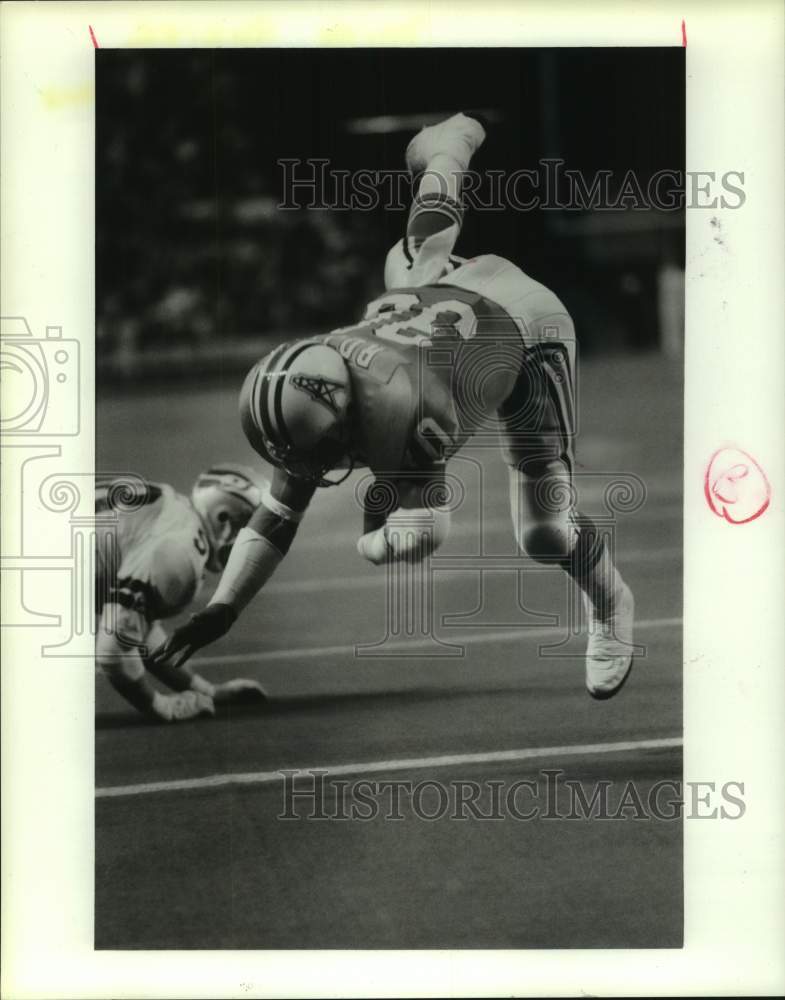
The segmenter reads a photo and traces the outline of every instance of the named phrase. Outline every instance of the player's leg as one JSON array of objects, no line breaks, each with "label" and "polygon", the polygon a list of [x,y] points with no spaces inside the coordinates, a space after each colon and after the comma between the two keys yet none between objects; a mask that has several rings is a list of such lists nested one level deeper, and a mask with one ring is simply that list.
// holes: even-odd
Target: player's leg
[{"label": "player's leg", "polygon": [[163,694],[154,687],[147,675],[142,654],[148,635],[149,628],[138,612],[109,601],[102,609],[96,641],[96,656],[98,664],[114,689],[140,713],[162,721],[178,721],[216,713],[212,697],[196,690],[187,690],[172,694]]},{"label": "player's leg", "polygon": [[409,143],[406,153],[406,163],[412,177],[418,176],[416,193],[409,213],[406,234],[388,253],[385,266],[385,285],[387,289],[424,285],[437,280],[449,269],[450,254],[461,229],[463,214],[461,190],[463,176],[469,168],[471,157],[485,140],[485,130],[477,120],[460,113],[442,122],[423,129]]},{"label": "player's leg", "polygon": [[509,468],[511,510],[516,539],[523,552],[540,563],[562,567],[583,591],[589,630],[586,669],[586,685],[592,696],[603,699],[614,694],[625,680],[631,666],[634,602],[632,594],[614,565],[606,540],[591,518],[576,509],[573,481],[573,430],[570,419],[573,409],[570,353],[564,345],[554,344],[531,354],[513,392],[500,411],[505,455]]},{"label": "player's leg", "polygon": [[616,568],[604,537],[590,517],[571,507],[569,481],[564,465],[557,460],[531,460],[509,470],[511,510],[517,543],[528,556],[543,564],[560,566],[582,590],[589,632],[586,668],[587,688],[594,697],[603,698],[615,693],[626,678],[631,665],[634,600],[631,592]]}]

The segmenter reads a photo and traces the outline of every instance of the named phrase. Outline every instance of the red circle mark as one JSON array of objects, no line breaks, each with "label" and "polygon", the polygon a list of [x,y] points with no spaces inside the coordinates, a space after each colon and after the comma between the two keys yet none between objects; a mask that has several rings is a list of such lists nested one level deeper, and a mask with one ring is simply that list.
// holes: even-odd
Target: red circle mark
[{"label": "red circle mark", "polygon": [[94,48],[98,50],[99,46],[95,35],[91,25],[88,25],[90,35]]},{"label": "red circle mark", "polygon": [[682,43],[683,47],[687,48],[687,43],[686,24],[684,19],[682,19],[681,23],[682,39]]},{"label": "red circle mark", "polygon": [[732,524],[745,524],[754,520],[764,513],[770,502],[771,488],[763,469],[749,454],[735,447],[723,447],[714,452],[709,462],[704,479],[704,491],[707,502],[713,513]]}]

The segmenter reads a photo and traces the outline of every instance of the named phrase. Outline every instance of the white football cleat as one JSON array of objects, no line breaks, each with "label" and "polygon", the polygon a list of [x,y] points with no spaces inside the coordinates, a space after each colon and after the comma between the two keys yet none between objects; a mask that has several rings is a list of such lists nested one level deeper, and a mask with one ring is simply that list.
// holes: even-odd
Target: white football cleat
[{"label": "white football cleat", "polygon": [[424,128],[408,144],[406,152],[406,165],[412,175],[425,169],[435,156],[441,154],[449,155],[458,161],[463,169],[467,170],[472,156],[482,144],[486,136],[485,128],[475,119],[459,113],[444,121]]},{"label": "white football cleat", "polygon": [[162,721],[183,721],[193,719],[203,715],[215,716],[215,708],[213,700],[210,696],[190,690],[171,694],[155,693],[152,705],[152,713]]},{"label": "white football cleat", "polygon": [[633,630],[635,601],[631,590],[624,582],[612,610],[606,620],[599,619],[592,604],[584,593],[584,604],[589,627],[589,636],[586,657],[586,685],[589,695],[598,700],[608,699],[619,691],[628,677],[632,667],[633,651]]}]

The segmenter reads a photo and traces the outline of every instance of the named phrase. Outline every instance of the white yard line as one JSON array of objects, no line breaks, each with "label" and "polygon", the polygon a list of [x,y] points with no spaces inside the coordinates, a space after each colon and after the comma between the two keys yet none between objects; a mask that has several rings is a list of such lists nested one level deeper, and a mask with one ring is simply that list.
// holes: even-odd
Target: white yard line
[{"label": "white yard line", "polygon": [[[356,508],[357,529],[346,529],[343,525],[339,530],[331,531],[326,526],[320,535],[311,534],[310,527],[304,527],[297,539],[298,550],[306,549],[325,550],[354,543],[361,533],[362,517],[360,509]],[[630,514],[618,515],[617,524],[621,534],[629,533],[636,523],[652,521],[682,521],[684,507],[680,504],[663,507],[644,508]],[[477,522],[464,515],[454,516],[454,522],[451,528],[451,537],[475,537],[479,534]],[[482,520],[483,533],[489,534],[506,531],[512,538],[512,524],[509,513],[498,517],[488,517]],[[339,510],[342,525],[345,523],[346,509]],[[304,525],[312,524],[311,517],[307,515]]]},{"label": "white yard line", "polygon": [[[337,655],[355,656],[355,643],[347,645],[314,646],[201,657],[191,661],[194,667],[218,666],[251,663],[256,664],[311,659]],[[529,639],[559,638],[561,634],[558,624],[543,626],[476,629],[462,629],[454,626],[448,627],[440,637],[443,643],[467,646],[492,642],[496,643],[519,642]],[[414,653],[419,649],[428,649],[434,644],[431,638],[418,638],[405,641],[392,641],[385,644],[385,655],[401,656],[409,652]],[[636,621],[635,630],[662,629],[679,627],[683,620],[680,616]],[[363,655],[356,658],[367,660],[384,658],[381,653]]]},{"label": "white yard line", "polygon": [[[482,556],[473,554],[444,556],[441,565],[432,571],[436,583],[446,580],[466,580],[477,579],[478,569],[487,572],[526,572],[533,564],[523,556],[495,555]],[[272,580],[264,589],[265,595],[284,595],[362,590],[386,584],[388,575],[382,570],[343,577],[278,581]],[[625,551],[621,547],[617,554],[621,568],[634,562],[661,562],[681,556],[683,548],[675,547]],[[474,564],[461,569],[440,568],[448,566],[451,560]],[[483,567],[483,558],[488,563],[487,567]],[[509,560],[510,566],[503,565],[505,560]]]},{"label": "white yard line", "polygon": [[97,787],[95,793],[97,798],[123,798],[150,794],[242,786],[265,785],[282,782],[282,770],[294,771],[303,775],[310,771],[326,771],[328,777],[361,775],[370,773],[422,769],[432,770],[463,765],[512,762],[551,757],[559,758],[652,750],[681,748],[682,738],[667,738],[606,743],[520,749],[467,754],[450,754],[431,757],[386,760],[335,765],[324,765],[245,773],[220,774],[194,778],[144,783],[120,786]]}]

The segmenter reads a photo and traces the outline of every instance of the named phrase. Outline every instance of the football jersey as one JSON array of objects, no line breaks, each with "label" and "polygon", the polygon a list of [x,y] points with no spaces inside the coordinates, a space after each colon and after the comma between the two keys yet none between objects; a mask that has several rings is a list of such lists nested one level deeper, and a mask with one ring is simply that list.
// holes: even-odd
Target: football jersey
[{"label": "football jersey", "polygon": [[96,486],[96,514],[114,512],[116,516],[109,531],[99,532],[96,552],[97,564],[96,579],[99,611],[105,602],[115,603],[138,612],[147,623],[174,615],[185,608],[196,596],[201,585],[209,552],[208,542],[199,516],[188,500],[166,484],[146,484],[146,488],[132,495],[110,482]]},{"label": "football jersey", "polygon": [[504,258],[488,255],[460,264],[434,284],[390,290],[369,304],[361,323],[337,330],[321,338],[340,353],[350,370],[358,455],[354,458],[380,475],[427,467],[450,457],[473,435],[495,421],[498,410],[512,392],[526,357],[538,344],[574,341],[574,330],[565,308],[555,295]]}]

